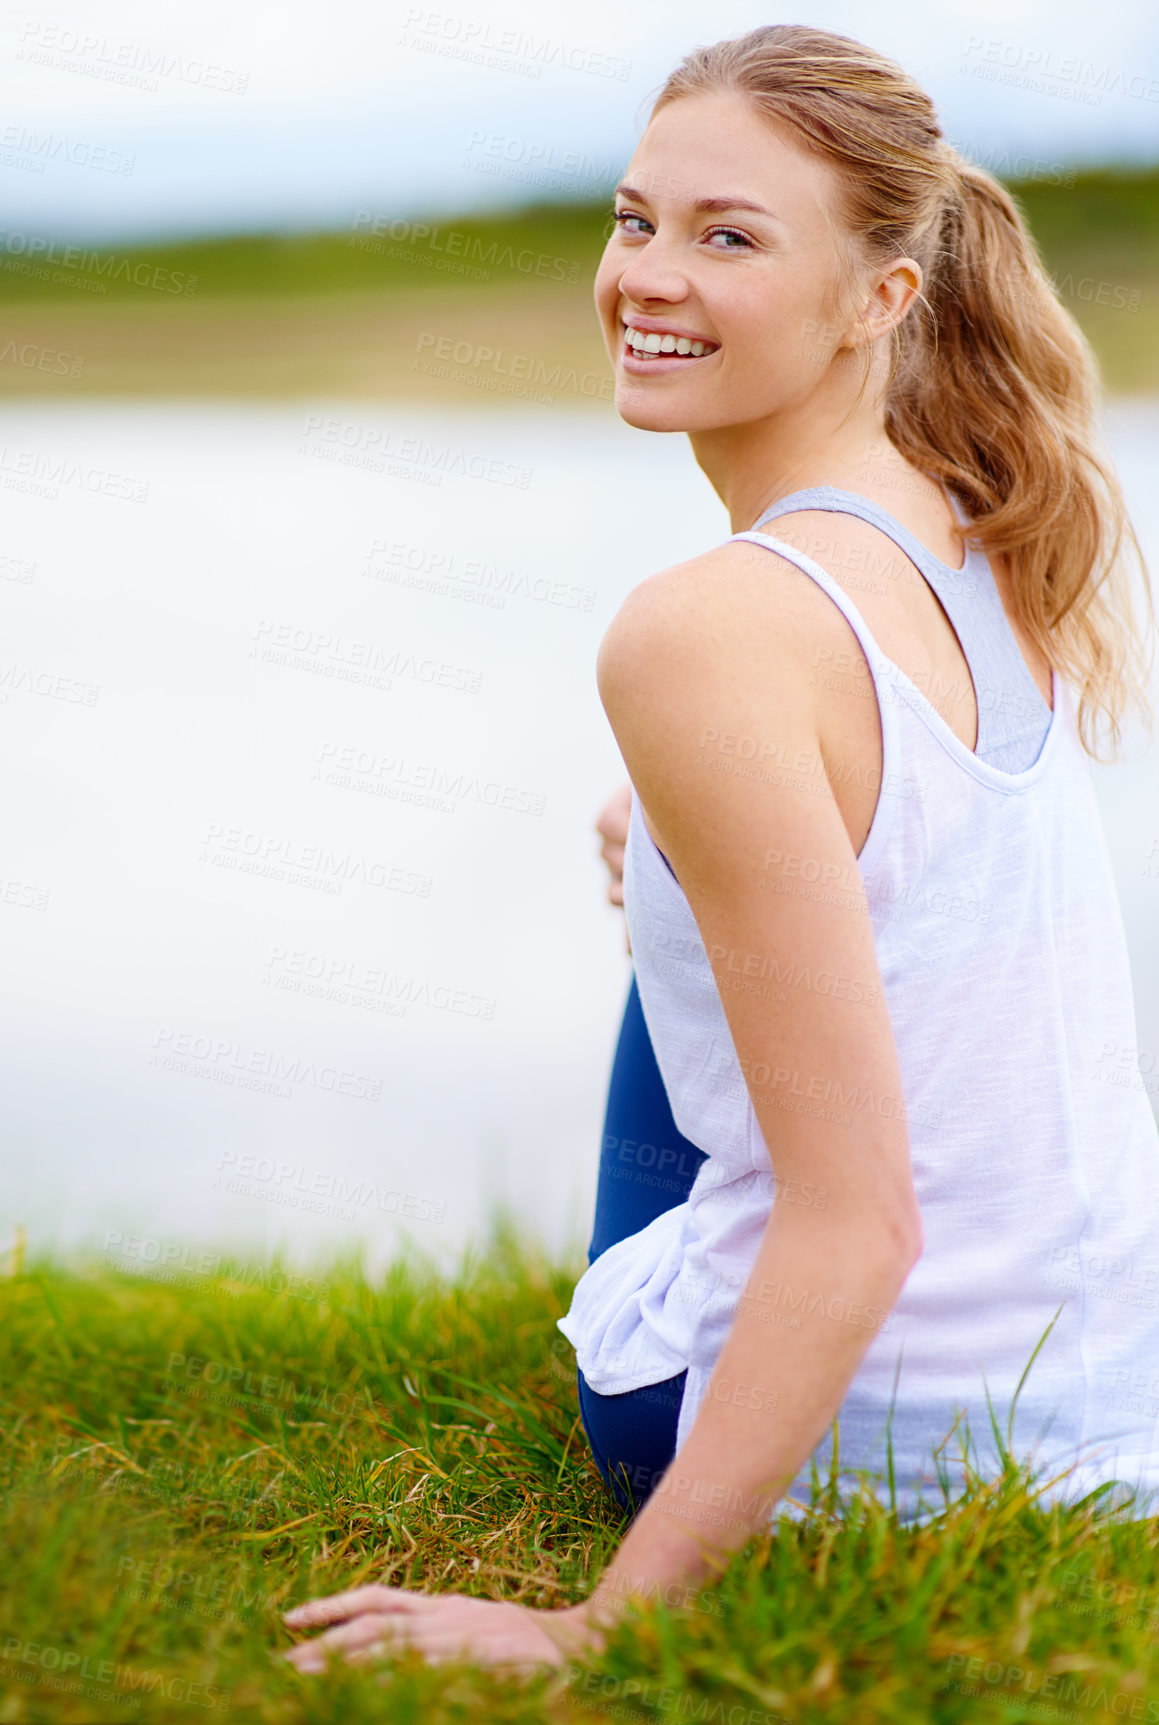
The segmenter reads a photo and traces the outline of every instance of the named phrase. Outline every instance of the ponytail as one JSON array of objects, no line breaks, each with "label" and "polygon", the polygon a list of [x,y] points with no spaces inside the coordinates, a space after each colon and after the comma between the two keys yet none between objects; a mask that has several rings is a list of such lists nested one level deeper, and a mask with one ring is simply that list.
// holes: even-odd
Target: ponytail
[{"label": "ponytail", "polygon": [[930,315],[913,319],[909,352],[886,400],[886,432],[902,454],[957,493],[973,522],[971,540],[988,553],[1005,554],[1012,572],[1012,609],[1036,646],[1080,692],[1078,727],[1087,752],[1098,756],[1095,720],[1100,711],[1109,723],[1113,753],[1121,742],[1120,708],[1131,700],[1151,719],[1147,688],[1152,659],[1143,653],[1121,567],[1126,548],[1140,569],[1153,649],[1154,610],[1147,573],[1113,468],[1094,438],[1099,379],[1091,350],[1073,318],[1060,304],[1013,198],[987,171],[954,161],[954,189],[945,202],[939,240],[926,293]]},{"label": "ponytail", "polygon": [[[1046,658],[1078,694],[1077,723],[1083,747],[1099,759],[1099,717],[1108,722],[1113,759],[1122,741],[1122,711],[1130,704],[1153,726],[1147,687],[1153,660],[1155,615],[1148,575],[1112,464],[1095,431],[1099,386],[1095,359],[1076,322],[1061,304],[1013,197],[988,172],[963,160],[942,137],[931,101],[899,66],[849,38],[804,26],[764,26],[744,36],[693,51],[666,80],[651,113],[681,96],[730,88],[744,95],[769,119],[786,122],[841,171],[848,227],[854,244],[870,262],[904,254],[922,264],[922,300],[895,330],[895,358],[885,401],[885,429],[900,454],[957,494],[971,520],[969,542],[1008,561],[1014,614]],[[1147,619],[1145,653],[1130,586],[1137,574]]]}]

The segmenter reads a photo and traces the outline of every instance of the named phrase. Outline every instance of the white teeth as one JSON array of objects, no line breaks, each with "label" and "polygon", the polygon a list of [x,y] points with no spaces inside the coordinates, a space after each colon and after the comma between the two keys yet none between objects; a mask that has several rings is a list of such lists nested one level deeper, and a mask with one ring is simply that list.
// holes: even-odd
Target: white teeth
[{"label": "white teeth", "polygon": [[675,353],[682,356],[701,357],[709,344],[683,336],[675,336],[670,333],[644,332],[627,325],[625,329],[625,342],[639,355],[650,355]]}]

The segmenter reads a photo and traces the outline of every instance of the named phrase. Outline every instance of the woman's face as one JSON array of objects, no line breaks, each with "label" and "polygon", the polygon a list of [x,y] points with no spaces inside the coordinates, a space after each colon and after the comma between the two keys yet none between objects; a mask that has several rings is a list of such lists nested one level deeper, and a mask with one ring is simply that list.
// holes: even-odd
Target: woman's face
[{"label": "woman's face", "polygon": [[[596,275],[594,299],[615,371],[617,411],[628,423],[643,429],[691,432],[750,422],[802,404],[839,367],[863,356],[836,352],[843,331],[826,318],[839,278],[837,174],[825,161],[796,145],[791,129],[770,123],[734,92],[682,97],[663,108],[649,124],[615,196],[617,219]],[[659,354],[638,356],[626,339],[628,326],[663,343]],[[705,344],[699,358],[685,345],[690,340]]]}]

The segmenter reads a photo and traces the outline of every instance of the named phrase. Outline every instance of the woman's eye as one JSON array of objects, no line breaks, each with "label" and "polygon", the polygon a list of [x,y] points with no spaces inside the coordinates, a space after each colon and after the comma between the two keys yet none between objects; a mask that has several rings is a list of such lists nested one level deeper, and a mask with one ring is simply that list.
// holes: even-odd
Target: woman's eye
[{"label": "woman's eye", "polygon": [[[720,227],[708,230],[704,238],[714,240],[718,237],[730,243],[710,248],[729,250],[751,248],[753,243],[749,237],[740,230]],[[613,221],[621,232],[639,235],[643,230],[639,227],[627,225],[641,222],[644,229],[650,229],[651,225],[645,218],[630,210],[613,211]]]},{"label": "woman's eye", "polygon": [[[710,231],[709,237],[721,236],[739,241],[742,246],[751,246],[752,242],[742,231],[726,228],[716,228]],[[738,249],[731,245],[720,249]]]}]

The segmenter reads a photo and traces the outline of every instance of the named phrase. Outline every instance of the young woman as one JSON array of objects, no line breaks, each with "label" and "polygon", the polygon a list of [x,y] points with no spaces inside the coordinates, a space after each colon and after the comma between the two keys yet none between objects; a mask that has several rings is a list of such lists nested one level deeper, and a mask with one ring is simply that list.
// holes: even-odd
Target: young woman
[{"label": "young woman", "polygon": [[676,1127],[704,1155],[687,1195],[595,1253],[560,1327],[577,1348],[582,1409],[597,1462],[638,1513],[589,1602],[562,1613],[377,1587],[304,1606],[292,1623],[341,1625],[291,1655],[310,1670],[329,1652],[411,1643],[426,1653],[535,1664],[594,1639],[624,1597],[701,1585],[776,1511],[808,1499],[811,1462],[828,1471],[836,1419],[841,1478],[867,1470],[909,1515],[963,1476],[951,1433],[964,1414],[981,1470],[997,1464],[990,1406],[1011,1444],[1079,1493],[1108,1480],[1159,1487],[1159,1310],[1123,1290],[1159,1287],[1159,1133],[1134,1061],[1134,1012],[1125,942],[1087,758],[1146,687],[1121,552],[1133,544],[1114,477],[1094,446],[1091,356],[1054,294],[1008,194],[945,144],[929,100],[898,67],[855,42],[810,28],[777,26],[692,52],[665,83],[626,175],[594,292],[625,421],[658,432],[682,432],[732,520],[732,538],[637,585],[602,638],[598,688],[632,780],[623,887],[637,987]]}]

